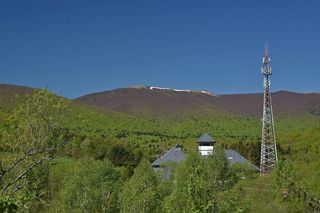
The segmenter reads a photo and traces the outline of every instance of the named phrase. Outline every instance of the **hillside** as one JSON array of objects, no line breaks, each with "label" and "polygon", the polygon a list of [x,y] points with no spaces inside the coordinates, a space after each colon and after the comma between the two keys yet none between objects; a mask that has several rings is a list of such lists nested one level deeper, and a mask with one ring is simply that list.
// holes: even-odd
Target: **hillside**
[{"label": "hillside", "polygon": [[[163,152],[176,144],[181,144],[186,152],[190,153],[197,150],[196,138],[207,131],[217,142],[217,146],[235,149],[255,164],[259,166],[260,157],[261,123],[260,116],[262,101],[262,94],[254,94],[216,95],[209,92],[139,87],[121,89],[88,95],[71,102],[70,113],[66,118],[67,122],[66,127],[71,142],[65,149],[65,157],[57,160],[57,169],[65,164],[70,164],[70,169],[80,162],[82,158],[89,157],[96,160],[109,159],[123,170],[125,178],[129,177],[142,158],[153,161]],[[279,155],[280,160],[288,159],[292,163],[297,180],[309,191],[315,194],[320,194],[318,184],[320,177],[318,171],[319,165],[320,118],[317,114],[316,107],[320,105],[319,94],[304,94],[281,91],[273,94],[273,104],[276,114],[275,118],[276,132]],[[9,115],[11,109],[18,105],[34,89],[10,85],[1,85],[0,96],[1,103],[0,114],[0,134],[2,130],[1,125],[6,121],[1,118]],[[252,179],[240,184],[239,188],[244,188],[246,194],[250,199],[255,200],[253,209],[258,209],[265,204],[265,196],[271,203],[274,197],[274,192],[266,192],[257,198],[257,187],[260,191],[259,179]],[[59,172],[55,171],[56,185],[62,184],[61,177],[69,178],[68,174],[63,170]],[[185,115],[169,120],[165,118],[177,115]],[[276,203],[273,202],[266,209],[272,209]],[[57,186],[56,193],[60,193]],[[280,116],[283,112],[286,116]]]},{"label": "hillside", "polygon": [[[178,90],[166,88],[152,87],[135,87],[121,88],[109,91],[94,93],[82,96],[74,100],[75,104],[85,105],[132,115],[159,117],[170,117],[180,115],[191,114],[205,112],[205,114],[220,111],[230,112],[235,114],[249,116],[259,116],[262,112],[262,104],[263,96],[261,93],[243,94],[217,95],[204,91]],[[320,93],[297,93],[286,91],[280,91],[272,94],[273,108],[275,114],[307,114],[320,115]],[[33,89],[29,87],[5,84],[0,84],[0,111],[6,111],[13,108],[16,103],[28,94],[32,93]]]},{"label": "hillside", "polygon": [[[211,93],[200,91],[166,89],[162,89],[151,87],[130,87],[128,88],[123,88],[102,92],[89,94],[75,99],[76,102],[98,107],[110,109],[117,111],[134,115],[139,115],[143,114],[168,116],[186,113],[196,113],[194,112],[221,110],[241,115],[252,116],[256,116],[261,115],[262,111],[263,94],[243,94],[221,95],[215,95]],[[318,110],[320,105],[320,93],[295,93],[287,91],[281,91],[273,93],[273,106],[275,114],[294,113],[304,114],[309,113],[318,114]]]},{"label": "hillside", "polygon": [[[320,93],[296,93],[288,91],[279,91],[272,94],[273,109],[275,114],[292,113],[311,113],[320,106]],[[218,107],[237,114],[246,115],[262,115],[263,94],[234,94],[232,95],[222,95],[217,97],[214,102],[214,105]]]},{"label": "hillside", "polygon": [[76,102],[98,107],[111,109],[117,111],[137,115],[168,116],[189,112],[197,112],[211,107],[210,102],[214,96],[210,94],[196,91],[180,91],[168,89],[161,89],[149,87],[132,87],[128,88],[122,88],[104,92],[89,94],[75,99]]},{"label": "hillside", "polygon": [[[74,101],[68,123],[68,127],[74,130],[80,138],[112,138],[132,143],[146,151],[151,159],[163,150],[177,143],[181,143],[188,149],[195,149],[195,139],[205,132],[210,133],[220,144],[259,143],[261,130],[259,117],[262,95],[258,94],[226,95],[217,96],[206,92],[196,91],[182,91],[163,89],[151,89],[144,87],[119,89],[85,96]],[[316,106],[319,102],[319,94],[303,94],[287,92],[278,92],[273,95],[275,113],[300,113],[287,116],[276,116],[276,127],[279,144],[283,145],[293,143],[287,139],[293,132],[297,134],[318,127],[319,116],[312,116],[309,112],[310,106]],[[0,92],[1,105],[0,114],[0,124],[2,119],[1,113],[7,113],[9,109],[15,106],[21,99],[15,97],[22,97],[31,92],[31,88],[9,85],[2,85]],[[185,115],[169,121],[165,118],[169,116]],[[147,115],[157,115],[156,119],[152,116],[136,116],[142,114]],[[248,117],[243,115],[258,115]]]},{"label": "hillside", "polygon": [[18,100],[22,98],[23,99],[27,95],[32,93],[33,89],[29,87],[15,85],[5,84],[0,84],[0,111],[6,111],[13,108],[16,103],[17,105]]}]

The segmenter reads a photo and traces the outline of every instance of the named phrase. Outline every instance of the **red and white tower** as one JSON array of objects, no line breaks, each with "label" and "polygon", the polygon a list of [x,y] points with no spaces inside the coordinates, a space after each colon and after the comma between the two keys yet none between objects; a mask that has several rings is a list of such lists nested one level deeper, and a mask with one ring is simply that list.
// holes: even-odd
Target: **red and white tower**
[{"label": "red and white tower", "polygon": [[262,131],[261,155],[260,168],[260,176],[267,174],[273,170],[276,165],[278,160],[277,153],[275,133],[273,114],[271,97],[270,86],[270,75],[272,74],[272,70],[270,64],[270,59],[268,51],[268,48],[265,48],[265,53],[263,59],[263,64],[261,70],[264,77],[264,103],[263,108]]}]

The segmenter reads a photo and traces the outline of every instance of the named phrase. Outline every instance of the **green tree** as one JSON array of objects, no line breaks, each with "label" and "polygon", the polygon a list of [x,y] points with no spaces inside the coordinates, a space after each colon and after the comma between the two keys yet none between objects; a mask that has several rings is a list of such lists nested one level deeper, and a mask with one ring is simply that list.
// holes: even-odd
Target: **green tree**
[{"label": "green tree", "polygon": [[149,162],[145,160],[142,160],[138,167],[134,171],[134,173],[130,180],[124,184],[123,190],[121,194],[121,212],[129,213],[133,212],[150,213],[157,212],[161,212],[162,206],[162,199],[160,187],[161,181],[160,177],[153,171]]},{"label": "green tree", "polygon": [[115,144],[117,145],[110,146],[110,150],[105,157],[109,160],[116,166],[124,167],[128,169],[130,175],[134,174],[133,173],[134,168],[138,165],[142,157],[142,153],[139,150],[135,152],[134,151],[128,144],[125,148],[125,146],[121,144]]},{"label": "green tree", "polygon": [[273,176],[274,185],[276,190],[276,196],[278,203],[282,208],[286,208],[290,211],[302,212],[306,210],[307,208],[307,203],[303,201],[303,196],[300,197],[304,189],[302,188],[296,179],[293,168],[292,164],[290,162],[280,161],[277,168],[274,173]]},{"label": "green tree", "polygon": [[5,196],[0,196],[0,212],[6,212],[10,213],[15,212],[17,211],[18,207],[14,200],[11,197],[11,199]]},{"label": "green tree", "polygon": [[110,161],[106,161],[94,160],[89,158],[85,158],[78,162],[74,169],[68,172],[66,180],[54,204],[54,211],[67,212],[119,212],[119,195],[122,184],[120,173],[115,168]]},{"label": "green tree", "polygon": [[217,197],[217,204],[218,202],[217,212],[225,213],[234,212],[250,212],[250,208],[251,204],[250,199],[246,198],[244,192],[238,189],[231,189],[219,193]]},{"label": "green tree", "polygon": [[180,166],[176,172],[174,180],[174,188],[172,194],[166,198],[165,207],[165,211],[170,212],[215,212],[218,206],[217,199],[218,192],[226,190],[233,186],[237,182],[238,178],[231,168],[229,167],[228,162],[221,150],[217,150],[213,155],[205,158],[201,157],[197,154],[190,154],[185,162]]},{"label": "green tree", "polygon": [[6,123],[5,130],[2,134],[0,142],[0,150],[2,150],[0,157],[0,196],[6,197],[10,200],[13,198],[18,199],[24,203],[29,200],[38,199],[38,203],[44,193],[39,190],[44,183],[48,170],[48,162],[54,158],[59,148],[64,144],[62,138],[62,132],[68,107],[68,100],[57,96],[46,90],[37,90],[27,101],[19,106],[12,114]]}]

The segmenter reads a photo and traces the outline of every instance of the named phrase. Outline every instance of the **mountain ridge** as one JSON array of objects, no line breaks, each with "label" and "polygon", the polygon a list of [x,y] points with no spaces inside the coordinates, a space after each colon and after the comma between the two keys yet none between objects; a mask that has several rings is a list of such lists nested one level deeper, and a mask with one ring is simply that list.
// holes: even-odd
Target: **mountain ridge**
[{"label": "mountain ridge", "polygon": [[[213,110],[221,110],[247,116],[256,116],[262,114],[263,97],[263,93],[226,94],[220,95],[211,95],[190,90],[176,90],[168,88],[154,89],[147,86],[131,87],[121,88],[88,94],[74,99],[77,102],[104,108],[109,108],[113,110],[136,115],[141,114],[141,109],[151,110],[161,115],[168,116],[175,114],[186,113],[192,113],[209,109]],[[319,108],[320,104],[320,93],[300,93],[283,90],[272,93],[274,108],[276,113],[310,113],[314,108]]]},{"label": "mountain ridge", "polygon": [[[169,117],[187,114],[188,115],[200,112],[205,112],[209,111],[213,112],[220,111],[230,112],[236,114],[244,116],[258,116],[262,114],[263,97],[262,93],[225,94],[219,95],[208,91],[184,90],[151,86],[134,86],[130,87],[120,88],[87,94],[71,100],[78,104],[86,105],[137,116]],[[320,93],[316,92],[308,93],[299,93],[285,90],[281,90],[272,93],[273,106],[275,114],[303,114],[320,115]],[[14,97],[18,95],[23,97],[32,92],[34,88],[9,84],[0,84],[0,107],[5,109],[8,105],[12,105]]]}]

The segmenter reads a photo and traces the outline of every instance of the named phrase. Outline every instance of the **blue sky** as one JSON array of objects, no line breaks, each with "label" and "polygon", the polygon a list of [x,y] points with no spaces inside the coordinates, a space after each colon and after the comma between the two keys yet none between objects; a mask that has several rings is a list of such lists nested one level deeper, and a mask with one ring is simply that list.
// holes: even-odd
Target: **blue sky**
[{"label": "blue sky", "polygon": [[88,93],[135,85],[147,85],[185,89],[204,89],[220,94],[262,92],[262,76],[260,72],[265,40],[269,43],[273,69],[272,90],[288,90],[300,92],[320,92],[320,69],[318,64],[320,55],[320,2],[315,0],[304,1],[288,0],[275,1],[243,0],[197,1],[181,0],[127,0],[86,1],[76,0],[34,0],[30,1],[0,0],[0,82],[38,87],[46,87],[59,94],[72,98]]}]

